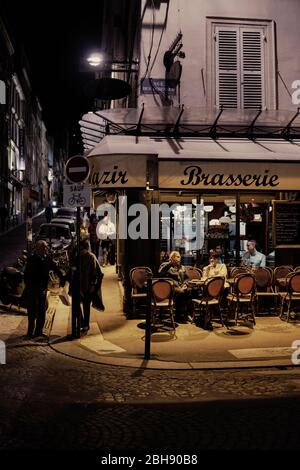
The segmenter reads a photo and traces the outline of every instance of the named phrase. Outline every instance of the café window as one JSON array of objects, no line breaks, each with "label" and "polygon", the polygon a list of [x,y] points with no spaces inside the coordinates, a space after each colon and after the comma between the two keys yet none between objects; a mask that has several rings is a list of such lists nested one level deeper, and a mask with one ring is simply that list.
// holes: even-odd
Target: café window
[{"label": "caf\u00e9 window", "polygon": [[[274,250],[272,238],[272,202],[276,197],[276,193],[243,193],[240,197],[240,214],[239,245],[237,244],[236,227],[236,197],[235,193],[219,194],[199,194],[197,198],[186,196],[180,203],[178,197],[168,201],[169,208],[173,207],[173,210],[162,211],[160,221],[160,250],[161,262],[167,261],[171,251],[176,250],[181,254],[183,265],[196,265],[202,267],[208,263],[209,255],[217,246],[221,248],[223,261],[229,266],[234,266],[236,262],[236,251],[239,250],[240,259],[247,249],[247,241],[254,239],[257,243],[257,249],[267,256],[267,266],[274,266]],[[195,234],[200,238],[195,245]],[[200,211],[195,211],[197,202]],[[197,224],[199,231],[195,232]]]},{"label": "caf\u00e9 window", "polygon": [[208,70],[211,75],[206,78],[212,85],[210,95],[211,105],[224,108],[245,109],[270,109],[275,108],[275,81],[273,23],[269,22],[262,23],[255,21],[229,22],[225,21],[211,21],[211,28],[208,29],[211,36],[208,40]]}]

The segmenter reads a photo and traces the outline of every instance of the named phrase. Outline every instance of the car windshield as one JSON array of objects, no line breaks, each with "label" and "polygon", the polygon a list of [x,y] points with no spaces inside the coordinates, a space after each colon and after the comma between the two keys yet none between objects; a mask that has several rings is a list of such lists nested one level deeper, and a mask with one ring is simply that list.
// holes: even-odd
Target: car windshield
[{"label": "car windshield", "polygon": [[70,238],[70,233],[68,228],[61,226],[53,226],[47,225],[49,226],[45,226],[41,227],[40,231],[39,236],[51,239],[59,239],[62,237],[68,239]]}]

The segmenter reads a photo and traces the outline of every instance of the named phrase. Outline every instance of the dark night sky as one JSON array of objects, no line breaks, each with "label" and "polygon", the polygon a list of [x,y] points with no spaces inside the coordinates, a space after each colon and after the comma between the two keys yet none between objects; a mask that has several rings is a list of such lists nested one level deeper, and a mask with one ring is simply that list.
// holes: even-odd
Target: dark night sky
[{"label": "dark night sky", "polygon": [[43,115],[48,131],[53,134],[60,126],[67,126],[72,134],[75,130],[79,131],[78,121],[83,113],[91,109],[92,103],[84,94],[84,84],[94,76],[88,73],[80,72],[80,62],[88,53],[91,49],[100,48],[101,6],[101,1],[68,2],[64,0],[47,2],[32,0],[25,2],[17,2],[18,6],[10,0],[1,0],[0,12],[4,12],[10,30],[24,46],[31,66],[31,81],[36,94],[39,98],[43,109]]}]

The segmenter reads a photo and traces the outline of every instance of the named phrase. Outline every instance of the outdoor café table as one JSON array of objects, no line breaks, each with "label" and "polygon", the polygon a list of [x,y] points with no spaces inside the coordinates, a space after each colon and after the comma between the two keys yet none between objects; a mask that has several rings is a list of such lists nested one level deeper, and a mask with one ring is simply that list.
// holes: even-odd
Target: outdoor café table
[{"label": "outdoor caf\u00e9 table", "polygon": [[188,287],[194,294],[194,295],[198,297],[202,295],[203,287],[207,279],[196,279],[188,281],[186,283]]}]

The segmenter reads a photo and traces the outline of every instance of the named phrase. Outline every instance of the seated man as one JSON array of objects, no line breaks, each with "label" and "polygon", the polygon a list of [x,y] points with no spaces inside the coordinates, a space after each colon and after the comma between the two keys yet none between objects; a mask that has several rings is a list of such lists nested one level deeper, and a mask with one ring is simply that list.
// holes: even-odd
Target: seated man
[{"label": "seated man", "polygon": [[181,257],[178,251],[171,252],[169,257],[169,261],[162,263],[158,271],[159,276],[172,279],[174,283],[175,304],[176,312],[175,317],[177,322],[186,322],[187,314],[188,290],[185,281],[189,279],[186,273],[185,267],[181,265]]},{"label": "seated man", "polygon": [[246,266],[255,267],[260,267],[258,266],[265,267],[266,265],[266,256],[256,250],[256,241],[254,240],[249,240],[247,243],[248,252],[247,250],[243,255],[242,260],[242,265]]}]

